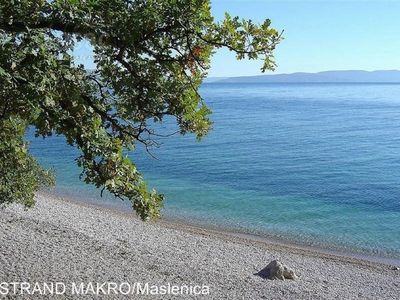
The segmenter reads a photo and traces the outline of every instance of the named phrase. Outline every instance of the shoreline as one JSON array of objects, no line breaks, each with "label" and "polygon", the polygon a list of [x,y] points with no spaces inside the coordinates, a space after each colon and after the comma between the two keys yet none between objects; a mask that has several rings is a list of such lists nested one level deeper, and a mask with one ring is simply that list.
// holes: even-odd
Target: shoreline
[{"label": "shoreline", "polygon": [[391,267],[400,267],[400,259],[383,257],[348,251],[343,251],[335,249],[331,249],[312,245],[302,244],[288,239],[271,237],[260,234],[260,235],[231,230],[227,228],[214,227],[205,225],[176,220],[172,219],[167,219],[161,220],[162,223],[173,228],[177,227],[181,230],[199,232],[207,232],[219,236],[226,236],[233,239],[240,239],[244,241],[248,241],[270,246],[283,247],[290,249],[296,249],[296,251],[303,251],[309,253],[315,253],[315,255],[324,255],[346,260],[356,260],[361,262],[382,264]]},{"label": "shoreline", "polygon": [[[143,223],[131,214],[90,204],[75,203],[68,199],[40,194],[35,207],[27,210],[15,204],[0,210],[0,282],[83,282],[148,283],[156,285],[208,285],[211,293],[203,299],[348,299],[356,297],[363,299],[397,299],[400,289],[400,271],[384,264],[316,252],[295,247],[247,239],[237,236],[165,221]],[[266,280],[256,274],[276,258],[294,270],[299,277],[295,280]],[[194,295],[169,295],[169,299],[202,298]],[[122,299],[122,295],[105,295],[104,299]],[[36,296],[29,299],[42,299],[49,297]]]},{"label": "shoreline", "polygon": [[[199,222],[192,222],[183,218],[163,217],[155,222],[171,228],[202,234],[206,233],[218,236],[236,239],[238,238],[244,240],[279,247],[286,247],[289,249],[294,249],[311,253],[315,252],[319,255],[326,255],[345,259],[365,261],[365,262],[382,264],[391,267],[395,266],[400,268],[400,258],[396,259],[391,257],[377,256],[360,252],[337,249],[315,245],[303,244],[294,240],[259,234],[248,233],[221,226],[207,224]],[[120,213],[126,216],[137,218],[133,210],[127,210],[115,205],[115,206],[110,203],[98,202],[90,201],[86,202],[79,199],[50,192],[41,192],[42,195],[49,197],[56,197],[63,201],[69,201],[75,204],[97,208],[105,209],[111,212]]]}]

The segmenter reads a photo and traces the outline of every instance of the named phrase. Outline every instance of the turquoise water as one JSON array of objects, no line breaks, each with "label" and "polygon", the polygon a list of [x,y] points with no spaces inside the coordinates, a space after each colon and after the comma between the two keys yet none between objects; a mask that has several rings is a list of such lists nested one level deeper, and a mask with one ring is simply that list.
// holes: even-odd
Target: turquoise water
[{"label": "turquoise water", "polygon": [[[213,112],[214,130],[199,144],[193,136],[175,136],[161,140],[163,146],[152,151],[158,160],[153,159],[141,149],[131,155],[150,184],[166,195],[167,199],[163,213],[168,217],[250,233],[292,240],[301,243],[391,258],[400,259],[400,85],[380,84],[204,84],[200,91]],[[74,165],[75,151],[66,145],[62,137],[54,137],[48,140],[35,139],[32,144],[32,151],[46,166],[54,166],[58,176],[56,192],[84,200],[129,208],[128,204],[109,198],[99,199],[99,191],[78,182],[79,169]],[[167,133],[175,131],[171,120],[167,120],[160,131]]]}]

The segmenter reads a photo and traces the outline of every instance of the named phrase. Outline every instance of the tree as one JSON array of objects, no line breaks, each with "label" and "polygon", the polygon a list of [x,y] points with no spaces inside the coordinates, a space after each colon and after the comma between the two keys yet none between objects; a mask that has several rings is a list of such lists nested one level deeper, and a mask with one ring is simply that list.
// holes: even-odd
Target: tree
[{"label": "tree", "polygon": [[[44,137],[57,134],[65,136],[67,143],[78,148],[80,152],[77,162],[82,169],[82,180],[109,191],[117,197],[130,200],[134,209],[142,219],[158,216],[164,197],[155,191],[149,191],[142,177],[131,160],[126,155],[126,150],[133,150],[139,142],[147,147],[155,145],[154,136],[158,134],[149,126],[150,122],[162,122],[167,115],[175,117],[180,134],[193,133],[199,138],[203,137],[210,128],[210,112],[197,91],[210,66],[210,58],[217,48],[225,47],[236,53],[238,59],[264,59],[263,71],[274,68],[273,50],[282,37],[276,30],[270,27],[270,19],[257,26],[250,20],[241,20],[227,14],[222,22],[214,22],[208,0],[0,0],[0,204],[18,202],[29,206],[34,203],[34,193],[43,185],[52,183],[51,174],[41,168],[30,154],[24,136],[28,127],[35,128],[36,135]],[[74,62],[72,51],[77,42],[87,40],[93,47],[96,69],[91,72]]]}]

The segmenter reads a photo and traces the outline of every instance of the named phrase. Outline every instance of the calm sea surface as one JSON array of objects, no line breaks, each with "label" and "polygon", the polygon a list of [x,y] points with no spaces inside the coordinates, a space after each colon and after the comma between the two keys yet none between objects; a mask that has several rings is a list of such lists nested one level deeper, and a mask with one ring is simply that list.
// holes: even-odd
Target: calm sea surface
[{"label": "calm sea surface", "polygon": [[[300,243],[400,259],[400,85],[380,84],[204,84],[200,91],[213,112],[214,130],[200,143],[192,136],[175,136],[161,140],[163,146],[152,151],[158,160],[153,159],[141,149],[131,155],[150,185],[166,195],[164,215],[168,217],[250,233],[292,240]],[[54,192],[87,201],[129,208],[128,204],[110,198],[100,199],[98,191],[78,181],[80,170],[73,164],[78,152],[65,144],[63,137],[54,137],[47,140],[34,139],[30,148],[43,164],[54,167],[57,173],[57,186]],[[163,125],[162,132],[173,132],[175,128],[170,120]]]}]

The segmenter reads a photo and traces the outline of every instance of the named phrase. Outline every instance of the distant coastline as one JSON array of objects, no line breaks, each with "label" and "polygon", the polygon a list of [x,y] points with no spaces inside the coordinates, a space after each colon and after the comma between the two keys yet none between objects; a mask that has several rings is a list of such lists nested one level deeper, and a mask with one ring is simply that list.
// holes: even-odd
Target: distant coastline
[{"label": "distant coastline", "polygon": [[400,70],[383,70],[373,71],[351,70],[345,71],[327,71],[315,73],[298,72],[289,74],[275,74],[252,76],[230,77],[212,77],[208,78],[203,82],[208,83],[400,83]]}]

